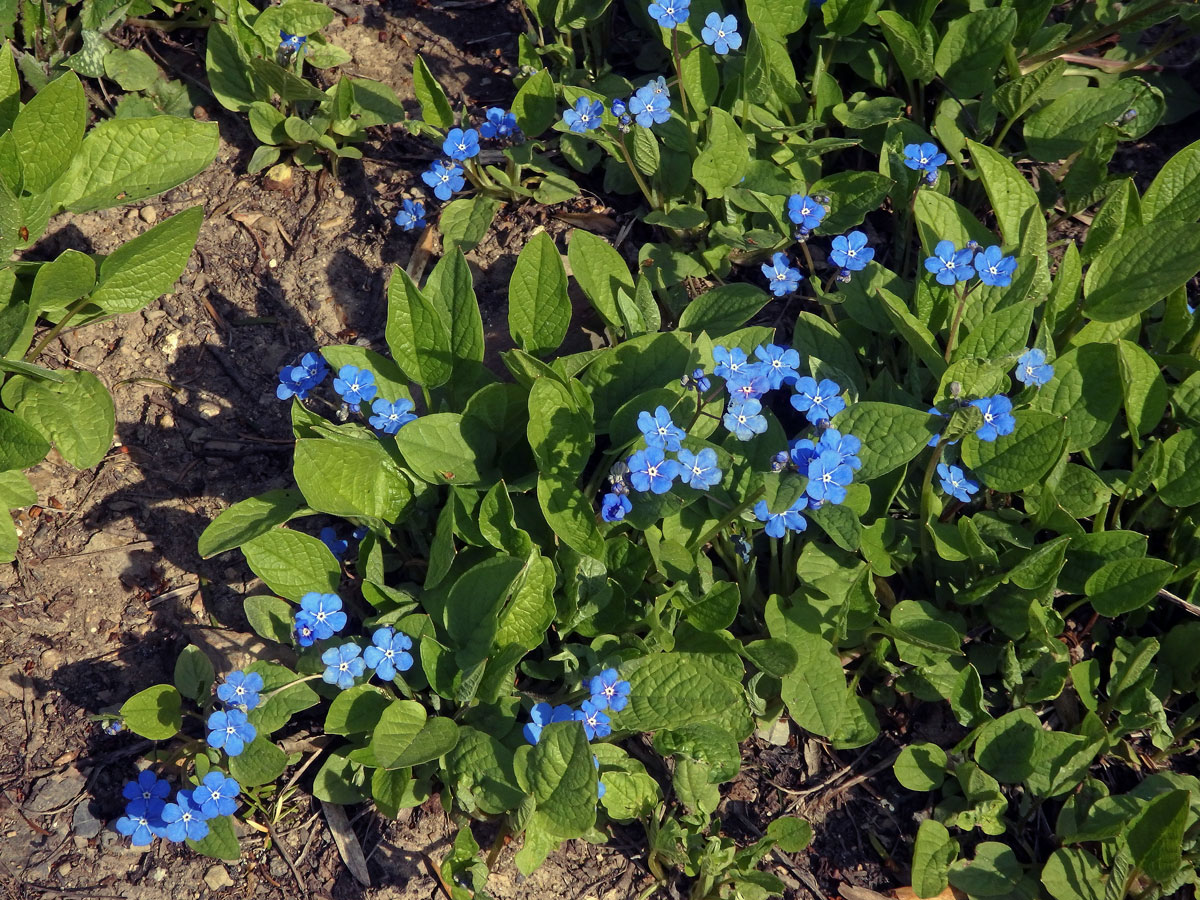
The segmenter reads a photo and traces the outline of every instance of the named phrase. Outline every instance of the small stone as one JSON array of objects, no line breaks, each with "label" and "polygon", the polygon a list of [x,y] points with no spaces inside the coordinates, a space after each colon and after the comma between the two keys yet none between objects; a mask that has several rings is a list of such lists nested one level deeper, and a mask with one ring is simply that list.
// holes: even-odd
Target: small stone
[{"label": "small stone", "polygon": [[152,225],[157,221],[158,214],[156,208],[153,206],[143,206],[140,211],[140,218],[146,223]]},{"label": "small stone", "polygon": [[72,770],[61,776],[47,776],[38,782],[32,798],[27,807],[31,812],[46,813],[64,806],[72,801],[84,790],[86,783],[84,776]]},{"label": "small stone", "polygon": [[220,415],[221,409],[218,405],[209,401],[203,401],[197,405],[197,412],[202,416],[209,418],[213,418]]},{"label": "small stone", "polygon": [[345,191],[339,188],[334,191],[333,195],[335,200],[340,200],[345,198]]},{"label": "small stone", "polygon": [[215,891],[234,886],[234,882],[225,866],[217,864],[207,870],[204,876],[204,880],[210,889]]},{"label": "small stone", "polygon": [[92,813],[87,802],[82,802],[75,807],[71,825],[73,833],[79,838],[88,839],[96,837],[101,832],[102,824]]},{"label": "small stone", "polygon": [[166,869],[160,866],[151,871],[150,876],[153,881],[160,883],[165,879],[168,873],[167,873]]},{"label": "small stone", "polygon": [[293,185],[293,168],[285,163],[279,163],[269,168],[264,175],[262,184],[264,189],[289,193]]}]

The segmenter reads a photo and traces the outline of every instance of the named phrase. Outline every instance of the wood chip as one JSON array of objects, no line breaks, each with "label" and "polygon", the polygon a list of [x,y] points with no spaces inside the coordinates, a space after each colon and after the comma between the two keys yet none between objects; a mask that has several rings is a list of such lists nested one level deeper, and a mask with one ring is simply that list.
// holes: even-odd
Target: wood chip
[{"label": "wood chip", "polygon": [[364,854],[357,838],[352,829],[342,806],[321,800],[322,808],[340,855],[354,878],[364,886],[370,886],[370,879]]}]

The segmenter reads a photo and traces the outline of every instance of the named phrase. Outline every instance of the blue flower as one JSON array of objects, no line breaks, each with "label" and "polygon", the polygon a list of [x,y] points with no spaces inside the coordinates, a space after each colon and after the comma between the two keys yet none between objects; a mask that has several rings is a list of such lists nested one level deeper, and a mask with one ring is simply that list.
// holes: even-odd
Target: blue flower
[{"label": "blue flower", "polygon": [[294,618],[293,628],[298,644],[302,647],[311,646],[317,638],[316,631],[316,620],[308,613],[302,610],[297,612]]},{"label": "blue flower", "polygon": [[543,728],[552,723],[567,721],[572,721],[575,712],[566,704],[560,704],[553,707],[548,703],[542,702],[533,706],[530,712],[531,721],[523,727],[523,734],[528,743],[534,745],[538,743]]},{"label": "blue flower", "polygon": [[788,198],[787,211],[790,220],[799,227],[798,231],[801,237],[805,236],[819,225],[827,213],[826,208],[808,195],[793,194]]},{"label": "blue flower", "polygon": [[514,114],[498,107],[492,107],[487,110],[485,114],[486,121],[482,122],[479,130],[482,137],[486,139],[497,139],[507,137],[517,132],[518,124]]},{"label": "blue flower", "polygon": [[123,788],[122,794],[124,798],[131,801],[138,800],[148,801],[157,800],[165,800],[170,794],[170,783],[160,778],[150,769],[140,771],[136,781],[127,782]]},{"label": "blue flower", "polygon": [[312,617],[316,639],[323,640],[331,637],[345,626],[347,619],[346,614],[342,610],[342,602],[337,594],[328,593],[308,592],[301,598],[301,609]]},{"label": "blue flower", "polygon": [[847,494],[846,487],[853,481],[853,471],[837,451],[821,450],[816,458],[809,463],[807,472],[808,480],[805,490],[814,503],[830,502],[836,504],[843,502]]},{"label": "blue flower", "polygon": [[604,103],[599,100],[593,100],[586,96],[581,96],[576,101],[573,109],[567,109],[564,113],[563,120],[571,132],[582,133],[597,129],[601,126],[604,109]]},{"label": "blue flower", "polygon": [[453,128],[447,134],[442,146],[443,152],[452,160],[460,161],[472,158],[479,154],[479,133],[474,129]]},{"label": "blue flower", "polygon": [[681,377],[681,386],[688,389],[695,389],[701,394],[708,392],[711,388],[711,382],[702,368],[695,368],[690,375],[685,375]]},{"label": "blue flower", "polygon": [[645,439],[648,446],[674,452],[680,449],[682,440],[687,436],[685,431],[674,424],[668,411],[665,406],[659,405],[652,416],[649,411],[642,411],[639,415],[637,424]]},{"label": "blue flower", "polygon": [[771,374],[769,369],[764,363],[754,363],[743,366],[740,372],[730,377],[725,384],[732,400],[744,401],[758,398],[771,389]]},{"label": "blue flower", "polygon": [[1015,376],[1017,380],[1029,386],[1039,387],[1047,383],[1053,376],[1054,371],[1053,366],[1047,363],[1045,353],[1040,348],[1026,349],[1018,359]]},{"label": "blue flower", "polygon": [[832,249],[829,255],[830,260],[839,267],[851,271],[860,271],[874,258],[874,249],[866,247],[867,237],[863,232],[855,230],[846,235],[839,235],[832,240]]},{"label": "blue flower", "polygon": [[632,503],[626,495],[611,492],[604,495],[601,502],[601,518],[606,522],[614,522],[622,520],[632,509]]},{"label": "blue flower", "polygon": [[794,292],[798,287],[803,276],[798,269],[789,266],[787,257],[782,253],[774,253],[770,264],[762,264],[761,271],[768,281],[771,292],[778,297]]},{"label": "blue flower", "polygon": [[355,406],[363,402],[368,402],[378,393],[373,373],[368,370],[351,365],[343,365],[333,381],[333,387],[346,403]]},{"label": "blue flower", "polygon": [[936,144],[927,142],[919,144],[909,144],[904,147],[904,165],[911,169],[924,172],[928,183],[936,182],[938,168],[947,162],[947,155],[940,150]]},{"label": "blue flower", "polygon": [[423,201],[404,198],[401,207],[397,212],[394,219],[395,224],[407,231],[426,227],[425,212]]},{"label": "blue flower", "polygon": [[705,490],[721,482],[722,474],[717,465],[718,459],[715,451],[711,448],[703,448],[697,455],[686,449],[681,449],[676,456],[681,468],[681,480],[685,482],[691,487],[698,490]]},{"label": "blue flower", "polygon": [[690,0],[657,0],[648,6],[647,11],[651,17],[663,28],[673,29],[687,20],[689,12]]},{"label": "blue flower", "polygon": [[603,738],[611,734],[610,719],[603,711],[601,707],[589,700],[581,702],[581,708],[574,713],[574,719],[583,723],[588,741],[598,738]]},{"label": "blue flower", "polygon": [[712,47],[718,55],[725,55],[731,50],[738,50],[742,43],[742,38],[738,30],[738,23],[735,16],[729,15],[722,18],[718,12],[710,12],[701,31],[701,36],[704,43]]},{"label": "blue flower", "polygon": [[373,415],[369,417],[369,422],[372,427],[386,434],[395,434],[406,424],[417,419],[416,415],[412,413],[414,407],[412,401],[403,398],[390,402],[382,398],[376,398],[371,405]]},{"label": "blue flower", "polygon": [[817,458],[820,452],[812,440],[806,439],[798,439],[792,441],[789,446],[789,452],[785,455],[799,471],[806,472],[811,461]]},{"label": "blue flower", "polygon": [[618,670],[614,668],[608,668],[590,679],[589,688],[591,695],[590,701],[598,710],[607,708],[617,711],[624,709],[627,704],[631,689],[630,681],[621,680]]},{"label": "blue flower", "polygon": [[621,98],[616,98],[611,101],[610,110],[613,116],[618,119],[627,114],[628,109],[626,101]]},{"label": "blue flower", "polygon": [[798,376],[796,369],[800,363],[799,353],[795,349],[782,347],[772,344],[760,345],[755,349],[755,356],[761,362],[769,380],[771,389],[778,389],[785,382],[795,380]]},{"label": "blue flower", "polygon": [[861,442],[857,437],[848,434],[844,435],[835,428],[826,428],[820,436],[817,446],[820,451],[831,451],[837,453],[844,463],[856,471],[861,468],[861,461],[857,455],[861,448]]},{"label": "blue flower", "polygon": [[279,33],[280,39],[279,49],[291,53],[298,52],[307,42],[307,36],[294,35],[281,30]]},{"label": "blue flower", "polygon": [[217,689],[217,695],[220,700],[229,705],[241,707],[248,711],[257,707],[260,702],[260,692],[264,685],[262,677],[258,672],[232,671]]},{"label": "blue flower", "polygon": [[791,398],[791,405],[799,411],[804,412],[809,422],[814,424],[828,420],[847,407],[840,395],[842,390],[838,384],[828,379],[824,379],[818,384],[816,380],[809,376],[802,376],[795,383],[796,392]]},{"label": "blue flower", "polygon": [[237,808],[237,801],[241,788],[239,782],[219,771],[209,771],[200,784],[191,793],[191,800],[206,820],[221,816],[233,815]]},{"label": "blue flower", "polygon": [[998,436],[1003,436],[1012,433],[1015,427],[1015,419],[1011,413],[1012,409],[1012,402],[1004,394],[970,401],[971,405],[981,410],[984,418],[984,424],[975,432],[978,438],[986,442],[994,442]]},{"label": "blue flower", "polygon": [[430,168],[421,175],[422,179],[426,185],[433,189],[435,195],[439,200],[446,201],[450,199],[453,193],[463,189],[465,181],[462,167],[453,162],[438,160],[431,164]]},{"label": "blue flower", "polygon": [[156,798],[149,800],[138,798],[127,804],[124,815],[117,820],[115,825],[119,834],[130,837],[132,846],[148,846],[163,826],[161,815],[165,805],[164,800]]},{"label": "blue flower", "polygon": [[679,463],[672,459],[666,459],[662,449],[653,447],[635,452],[628,460],[629,471],[629,479],[635,490],[643,492],[649,491],[656,494],[661,494],[669,491],[672,483],[679,473]]},{"label": "blue flower", "polygon": [[327,666],[321,676],[324,682],[335,685],[343,691],[353,687],[356,679],[365,673],[365,664],[361,656],[361,648],[353,643],[346,643],[336,647],[332,647],[322,652],[321,661]]},{"label": "blue flower", "polygon": [[[941,433],[932,435],[926,445],[930,447],[937,447],[941,438]],[[936,406],[931,406],[927,412],[931,415],[936,415],[943,418],[947,418],[946,414],[942,413]],[[958,440],[947,442],[947,445],[953,445],[958,443]]]},{"label": "blue flower", "polygon": [[336,529],[331,526],[325,526],[320,531],[318,537],[329,549],[337,559],[341,560],[345,554],[348,548],[348,541],[338,538]]},{"label": "blue flower", "polygon": [[228,756],[232,757],[242,754],[246,744],[252,743],[257,735],[257,728],[248,721],[246,712],[239,709],[212,712],[207,721],[207,743],[217,749],[223,749]]},{"label": "blue flower", "polygon": [[974,262],[975,269],[980,279],[985,285],[1003,287],[1011,285],[1011,279],[1017,268],[1017,262],[1013,256],[1004,256],[999,246],[992,245],[977,253]]},{"label": "blue flower", "polygon": [[[175,802],[166,804],[162,809],[163,835],[169,842],[180,843],[186,840],[200,840],[208,835],[210,828],[206,820],[211,817],[205,816],[194,802],[191,792],[181,791],[177,792]],[[220,773],[213,773],[220,777]]]},{"label": "blue flower", "polygon": [[943,463],[939,463],[937,467],[937,473],[941,481],[941,486],[944,492],[965,503],[970,502],[972,494],[978,492],[979,488],[978,484],[966,478],[965,474],[961,468]]},{"label": "blue flower", "polygon": [[285,366],[279,373],[279,384],[276,392],[278,399],[285,400],[295,396],[302,400],[306,398],[309,392],[320,384],[329,372],[329,366],[317,352],[308,352],[302,358],[298,366]]},{"label": "blue flower", "polygon": [[767,535],[774,538],[782,538],[788,530],[797,533],[803,532],[807,526],[807,521],[800,512],[808,507],[808,499],[802,495],[786,510],[780,513],[770,513],[766,500],[760,500],[755,504],[754,512],[757,519],[765,524],[764,530]]},{"label": "blue flower", "polygon": [[630,99],[628,104],[629,112],[633,114],[638,125],[645,127],[666,122],[670,119],[670,99],[665,79],[661,76],[638,89]]},{"label": "blue flower", "polygon": [[715,365],[714,374],[727,380],[740,372],[749,363],[746,353],[738,347],[728,348],[718,345],[713,347],[713,356]]},{"label": "blue flower", "polygon": [[766,418],[761,413],[762,407],[760,401],[754,399],[748,400],[730,400],[722,422],[729,432],[733,434],[738,440],[749,441],[756,435],[764,433],[767,429],[768,425]]},{"label": "blue flower", "polygon": [[356,541],[360,541],[368,535],[369,529],[365,526],[359,526],[352,531],[351,537]]},{"label": "blue flower", "polygon": [[366,666],[372,669],[381,680],[388,681],[394,680],[398,672],[408,671],[413,666],[413,657],[407,651],[412,648],[413,642],[409,636],[390,627],[381,627],[372,634],[372,644],[363,653],[363,660]]},{"label": "blue flower", "polygon": [[975,270],[971,264],[973,253],[969,247],[957,251],[953,242],[948,240],[942,240],[935,246],[935,255],[924,260],[926,270],[934,274],[939,284],[949,286],[958,281],[966,281],[975,275]]}]

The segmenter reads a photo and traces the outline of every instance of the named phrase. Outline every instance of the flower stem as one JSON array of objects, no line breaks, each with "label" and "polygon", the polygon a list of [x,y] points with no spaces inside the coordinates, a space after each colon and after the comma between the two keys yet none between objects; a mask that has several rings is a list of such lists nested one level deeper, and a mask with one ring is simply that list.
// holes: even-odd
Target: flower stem
[{"label": "flower stem", "polygon": [[25,357],[25,362],[31,363],[35,362],[47,345],[55,339],[62,331],[72,317],[90,301],[90,293],[77,300],[67,308],[62,318]]},{"label": "flower stem", "polygon": [[690,119],[689,105],[682,72],[682,58],[680,54],[678,40],[678,28],[672,28],[672,49],[676,72],[678,79],[678,86],[682,105],[685,118]]},{"label": "flower stem", "polygon": [[637,168],[625,143],[624,134],[619,133],[616,137],[616,142],[629,169],[649,205],[654,209],[659,209],[660,205],[657,201]]},{"label": "flower stem", "polygon": [[725,514],[711,530],[691,545],[690,549],[701,547],[709,543],[731,523],[740,516],[742,512],[750,508],[765,492],[765,487],[761,487]]},{"label": "flower stem", "polygon": [[930,589],[934,586],[934,570],[932,552],[932,537],[929,530],[930,514],[934,498],[932,483],[932,479],[944,450],[946,440],[942,437],[930,457],[923,477],[920,506],[920,545],[925,573]]}]

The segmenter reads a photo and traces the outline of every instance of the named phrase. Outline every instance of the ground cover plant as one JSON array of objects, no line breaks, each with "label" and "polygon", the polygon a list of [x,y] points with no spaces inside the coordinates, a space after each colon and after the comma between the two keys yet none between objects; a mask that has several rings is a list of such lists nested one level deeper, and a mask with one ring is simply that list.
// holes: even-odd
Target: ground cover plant
[{"label": "ground cover plant", "polygon": [[[319,347],[283,367],[275,392],[292,410],[295,486],[235,503],[200,536],[203,556],[238,550],[269,591],[245,597],[245,618],[268,648],[247,668],[219,673],[196,646],[181,655],[173,681],[136,693],[103,722],[158,742],[115,827],[141,847],[160,837],[227,860],[240,856],[235,816],[273,837],[302,783],[327,804],[370,802],[390,817],[437,794],[463,826],[440,874],[450,896],[485,896],[488,868],[506,841],[519,835],[518,867],[530,872],[565,840],[606,841],[619,825],[640,824],[654,891],[686,890],[692,898],[778,896],[785,883],[760,867],[768,852],[802,850],[812,834],[805,822],[781,816],[756,841],[735,843],[720,820],[721,786],[740,775],[742,740],[797,729],[840,749],[870,748],[897,714],[945,707],[954,721],[948,740],[904,745],[891,766],[897,782],[931,799],[903,868],[916,895],[1159,898],[1195,887],[1200,786],[1193,774],[1197,720],[1196,456],[1200,433],[1193,280],[1200,263],[1200,144],[1179,151],[1144,190],[1107,172],[1118,141],[1146,134],[1183,92],[1117,71],[1185,35],[1191,8],[1166,2],[1055,9],[1052,4],[828,3],[630,6],[644,77],[613,75],[601,50],[626,19],[587,4],[535,4],[523,58],[531,71],[511,107],[456,117],[431,74],[413,73],[426,122],[414,129],[445,153],[399,207],[397,226],[421,229],[439,201],[447,252],[420,283],[397,267],[388,281],[387,355],[354,344]],[[545,232],[521,249],[509,286],[505,373],[485,368],[485,334],[465,256],[505,198],[576,190],[551,156],[635,199],[651,235],[632,265],[604,239],[577,229],[561,251]],[[571,278],[603,327],[602,347],[568,353]],[[1093,208],[1086,239],[1052,243],[1051,224]],[[323,732],[319,747],[288,754],[284,736]],[[468,820],[492,822],[493,846],[481,852]],[[1072,57],[1119,32],[1112,55]],[[485,165],[481,141],[495,141],[505,165]]]}]

